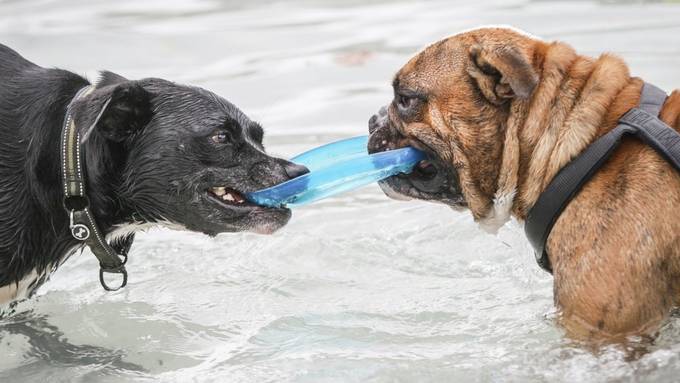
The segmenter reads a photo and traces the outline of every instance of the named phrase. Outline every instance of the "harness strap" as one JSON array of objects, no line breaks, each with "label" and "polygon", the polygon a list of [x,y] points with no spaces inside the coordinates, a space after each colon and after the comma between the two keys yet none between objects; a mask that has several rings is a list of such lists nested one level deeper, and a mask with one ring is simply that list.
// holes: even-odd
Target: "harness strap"
[{"label": "harness strap", "polygon": [[[127,259],[127,251],[120,255],[106,242],[105,237],[99,228],[89,207],[89,202],[86,192],[86,181],[83,173],[81,147],[81,138],[80,133],[77,129],[73,118],[72,107],[77,100],[89,94],[94,90],[94,86],[87,86],[78,91],[76,95],[68,105],[62,131],[61,145],[62,177],[64,192],[64,199],[63,204],[69,217],[69,226],[72,236],[77,240],[85,243],[97,258],[100,265],[99,280],[104,289],[108,291],[115,291],[127,285],[127,272],[125,266]],[[122,274],[122,282],[118,287],[112,288],[104,281],[104,273],[111,273]],[[93,125],[97,123],[102,113],[100,113]]]},{"label": "harness strap", "polygon": [[620,119],[617,127],[597,140],[585,149],[582,153],[561,169],[542,193],[527,215],[525,226],[525,233],[535,252],[537,262],[545,270],[552,273],[552,268],[546,250],[547,239],[556,221],[571,200],[605,162],[619,145],[624,136],[633,135],[654,149],[680,172],[680,134],[657,118],[667,96],[662,90],[650,84],[645,83],[641,93],[640,106],[629,111]]}]

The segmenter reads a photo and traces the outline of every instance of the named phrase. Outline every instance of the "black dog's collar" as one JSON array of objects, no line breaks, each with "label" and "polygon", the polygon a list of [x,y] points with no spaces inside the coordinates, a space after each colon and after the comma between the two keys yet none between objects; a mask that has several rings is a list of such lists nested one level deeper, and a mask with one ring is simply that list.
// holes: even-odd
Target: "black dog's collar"
[{"label": "black dog's collar", "polygon": [[[127,272],[125,266],[127,259],[126,253],[120,255],[107,243],[90,210],[85,186],[86,182],[82,166],[81,145],[81,137],[73,119],[72,110],[73,104],[82,97],[87,95],[94,90],[94,86],[87,86],[79,91],[68,105],[62,130],[61,145],[62,177],[64,192],[63,204],[69,217],[69,225],[72,236],[77,240],[84,242],[98,259],[100,265],[99,280],[104,289],[108,291],[115,291],[127,285]],[[104,273],[113,273],[122,274],[123,281],[118,287],[112,288],[104,281]],[[92,125],[96,125],[108,104],[108,100]]]},{"label": "black dog's collar", "polygon": [[666,98],[666,93],[654,86],[645,83],[641,92],[640,106],[629,111],[620,119],[617,127],[597,140],[585,149],[581,154],[560,170],[540,196],[527,215],[525,226],[525,232],[535,251],[537,261],[544,270],[553,272],[546,250],[546,242],[553,226],[560,214],[581,188],[605,162],[618,146],[625,135],[633,135],[654,149],[680,172],[680,134],[657,118]]}]

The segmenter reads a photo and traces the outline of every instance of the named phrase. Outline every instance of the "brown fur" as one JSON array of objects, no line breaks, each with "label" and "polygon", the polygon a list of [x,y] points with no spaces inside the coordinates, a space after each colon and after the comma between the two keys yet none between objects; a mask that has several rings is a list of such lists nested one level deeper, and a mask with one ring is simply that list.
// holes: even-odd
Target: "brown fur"
[{"label": "brown fur", "polygon": [[[617,120],[638,102],[643,81],[630,75],[626,64],[618,57],[607,54],[594,58],[579,55],[569,46],[560,42],[547,43],[505,28],[486,28],[460,34],[434,44],[410,60],[397,74],[396,81],[400,88],[416,90],[428,99],[417,119],[405,121],[390,107],[390,118],[401,133],[433,149],[441,158],[457,168],[464,197],[475,219],[482,220],[493,211],[494,197],[513,195],[512,214],[521,220],[556,173],[590,143],[616,126]],[[613,156],[569,205],[558,220],[549,238],[548,249],[554,270],[555,302],[561,312],[562,322],[571,335],[579,338],[619,340],[629,335],[653,334],[676,303],[680,287],[680,175],[650,148],[634,139],[627,139]],[[660,117],[668,124],[680,130],[680,92],[675,90],[667,100]]]}]

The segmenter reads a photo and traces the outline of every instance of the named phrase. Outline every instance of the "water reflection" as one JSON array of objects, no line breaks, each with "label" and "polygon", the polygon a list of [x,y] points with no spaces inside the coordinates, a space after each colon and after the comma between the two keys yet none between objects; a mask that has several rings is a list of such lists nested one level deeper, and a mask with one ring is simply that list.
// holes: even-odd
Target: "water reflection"
[{"label": "water reflection", "polygon": [[[90,372],[99,375],[116,374],[121,371],[130,372],[147,372],[142,366],[124,360],[125,355],[124,351],[86,344],[80,345],[70,343],[63,332],[49,322],[48,317],[28,310],[4,319],[0,325],[0,339],[2,339],[3,359],[0,363],[0,378],[11,380],[18,379],[36,379],[41,377],[49,380],[49,371],[55,368],[64,369],[79,367],[86,367]],[[20,359],[24,361],[20,364],[11,363]]]}]

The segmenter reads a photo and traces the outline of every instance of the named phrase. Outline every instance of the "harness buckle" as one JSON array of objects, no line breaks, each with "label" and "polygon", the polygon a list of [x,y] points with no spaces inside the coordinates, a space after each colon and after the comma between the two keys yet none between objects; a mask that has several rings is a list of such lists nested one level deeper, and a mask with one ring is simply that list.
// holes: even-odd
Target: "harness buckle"
[{"label": "harness buckle", "polygon": [[[128,275],[124,263],[118,267],[106,268],[100,266],[99,277],[100,283],[103,288],[107,291],[117,291],[126,286],[127,285]],[[108,285],[105,281],[104,277],[104,273],[118,274],[122,274],[123,278],[121,284],[115,288]],[[127,256],[125,256],[125,263],[127,260]]]}]

